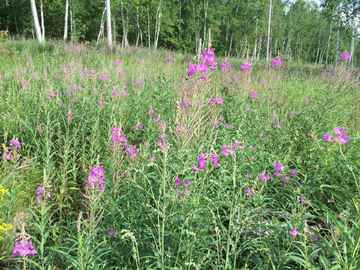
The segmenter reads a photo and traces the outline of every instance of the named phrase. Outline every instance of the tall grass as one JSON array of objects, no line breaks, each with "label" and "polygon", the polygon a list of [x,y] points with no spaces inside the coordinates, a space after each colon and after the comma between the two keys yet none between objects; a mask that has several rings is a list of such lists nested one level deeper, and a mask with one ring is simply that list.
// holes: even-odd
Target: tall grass
[{"label": "tall grass", "polygon": [[[0,70],[0,131],[4,150],[12,159],[2,158],[0,200],[1,222],[12,225],[12,229],[0,230],[0,267],[4,269],[269,269],[359,269],[359,129],[360,95],[356,70],[344,74],[344,61],[337,70],[322,70],[321,66],[311,66],[299,63],[282,63],[277,67],[269,67],[262,59],[252,63],[253,71],[240,71],[243,60],[227,59],[233,69],[232,73],[220,70],[220,65],[225,59],[215,56],[219,70],[213,70],[204,81],[197,72],[190,80],[187,74],[188,63],[193,56],[162,50],[156,52],[141,48],[123,48],[101,44],[66,46],[57,41],[48,41],[45,45],[23,40],[3,40],[3,47],[10,52],[2,56]],[[28,237],[37,254],[12,258],[14,242]],[[323,134],[333,134],[334,127],[345,128],[351,142],[343,144],[322,139]],[[85,189],[84,178],[103,183],[105,189]],[[39,186],[50,190],[51,197],[37,195]],[[283,171],[275,177],[274,161],[281,162]],[[8,148],[11,140],[19,140],[21,148]],[[209,104],[211,98],[221,98],[222,102]],[[102,167],[104,176],[91,170]],[[126,136],[126,143],[119,141],[119,136]],[[250,91],[259,95],[252,98]]]}]

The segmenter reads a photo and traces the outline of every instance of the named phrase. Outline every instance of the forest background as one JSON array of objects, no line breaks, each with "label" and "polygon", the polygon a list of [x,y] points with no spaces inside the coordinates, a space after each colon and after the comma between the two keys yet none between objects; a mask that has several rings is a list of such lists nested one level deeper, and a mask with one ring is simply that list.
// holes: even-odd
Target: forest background
[{"label": "forest background", "polygon": [[[302,0],[293,1],[273,0],[270,10],[269,0],[165,0],[138,0],[128,1],[110,0],[113,41],[120,43],[124,46],[133,45],[152,48],[156,50],[159,46],[193,54],[197,49],[201,38],[204,47],[208,40],[208,28],[211,28],[212,44],[218,56],[256,59],[266,56],[266,48],[270,13],[270,23],[269,48],[270,58],[280,56],[284,59],[305,61],[314,63],[335,65],[341,51],[350,51],[349,65],[359,65],[360,60],[359,31],[359,0],[306,1]],[[8,30],[11,36],[21,36],[29,38],[36,38],[31,7],[33,1],[37,9],[42,39],[64,39],[71,43],[106,40],[106,22],[105,1],[97,0],[37,0],[1,0],[0,5],[0,30]]]}]

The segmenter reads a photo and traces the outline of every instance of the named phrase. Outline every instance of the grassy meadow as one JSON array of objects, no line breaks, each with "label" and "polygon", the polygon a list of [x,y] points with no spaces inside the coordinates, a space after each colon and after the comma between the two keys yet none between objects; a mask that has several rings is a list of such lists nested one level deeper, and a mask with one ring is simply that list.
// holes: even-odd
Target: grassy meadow
[{"label": "grassy meadow", "polygon": [[188,73],[189,61],[200,65],[200,55],[186,55],[162,48],[157,51],[133,47],[125,48],[115,45],[111,48],[105,43],[66,45],[57,40],[51,40],[42,45],[26,40],[3,39],[0,63],[0,127],[2,150],[0,174],[0,269],[280,269],[360,269],[360,110],[359,69],[345,72],[346,60],[341,60],[337,69],[284,60],[272,66],[263,59],[225,59],[215,54],[217,69],[208,65],[206,73],[199,70],[189,77]]}]

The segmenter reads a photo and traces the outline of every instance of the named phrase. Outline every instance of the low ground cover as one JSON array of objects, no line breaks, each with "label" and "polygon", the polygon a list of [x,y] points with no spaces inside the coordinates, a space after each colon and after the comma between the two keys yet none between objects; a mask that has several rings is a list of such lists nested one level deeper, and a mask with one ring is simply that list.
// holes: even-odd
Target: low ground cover
[{"label": "low ground cover", "polygon": [[1,162],[0,203],[0,266],[5,269],[294,269],[359,269],[359,195],[359,135],[360,125],[359,116],[360,96],[357,70],[345,72],[347,54],[342,54],[339,68],[328,70],[300,63],[288,63],[276,57],[270,62],[220,58],[209,46],[197,57],[164,50],[154,52],[140,48],[124,48],[99,44],[67,46],[57,41],[50,41],[41,46],[29,41],[7,40],[1,46],[8,51],[3,55],[0,71],[1,136],[3,151]]}]

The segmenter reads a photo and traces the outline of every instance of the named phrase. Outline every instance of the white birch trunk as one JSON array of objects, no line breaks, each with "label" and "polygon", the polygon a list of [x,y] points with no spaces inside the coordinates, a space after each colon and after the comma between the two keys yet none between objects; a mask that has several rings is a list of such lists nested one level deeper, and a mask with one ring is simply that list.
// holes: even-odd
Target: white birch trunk
[{"label": "white birch trunk", "polygon": [[36,7],[35,0],[30,0],[31,5],[31,9],[34,23],[35,31],[36,36],[40,44],[41,42],[42,44],[42,36],[40,28],[38,16]]},{"label": "white birch trunk", "polygon": [[255,35],[255,44],[254,48],[253,57],[252,56],[253,60],[256,56],[257,54],[257,39],[258,23],[258,5],[259,1],[257,1],[257,9],[256,20]]},{"label": "white birch trunk", "polygon": [[[346,69],[348,73],[348,70],[351,64],[352,67],[352,62],[354,51],[354,45],[355,29],[355,20],[354,16],[353,14],[352,22],[352,33],[351,42],[350,53],[349,58],[347,63],[347,67]],[[355,9],[355,4],[354,6],[353,13],[354,15]]]},{"label": "white birch trunk", "polygon": [[136,11],[136,21],[138,33],[136,44],[136,48],[138,44],[138,40],[140,36],[141,45],[143,45],[142,39],[142,35],[139,19],[139,13],[137,8]]},{"label": "white birch trunk", "polygon": [[112,39],[111,22],[111,13],[110,0],[106,0],[106,14],[107,30],[107,40],[110,47],[112,46]]},{"label": "white birch trunk", "polygon": [[64,38],[63,40],[64,43],[65,45],[66,41],[68,34],[68,15],[69,3],[68,1],[70,0],[66,0],[65,13],[64,31]]},{"label": "white birch trunk", "polygon": [[181,47],[181,0],[179,0],[179,18],[178,33],[178,44],[179,44],[178,48],[180,51]]},{"label": "white birch trunk", "polygon": [[266,54],[266,61],[268,64],[269,58],[269,48],[270,32],[271,16],[271,8],[272,0],[270,0],[269,11],[268,29],[267,43]]},{"label": "white birch trunk", "polygon": [[99,42],[101,35],[103,31],[104,23],[104,15],[106,10],[106,6],[105,5],[102,15],[101,20],[99,33],[97,39],[97,43]]},{"label": "white birch trunk", "polygon": [[74,36],[73,29],[74,25],[73,27],[73,22],[72,9],[70,4],[70,22],[71,38],[71,46],[73,46]]},{"label": "white birch trunk", "polygon": [[206,44],[206,28],[207,12],[208,2],[205,2],[205,0],[204,1],[204,33],[203,44],[203,48],[205,48]]},{"label": "white birch trunk", "polygon": [[123,29],[123,42],[125,43],[125,47],[128,47],[127,30],[126,25],[125,23],[125,20],[123,10],[123,1],[120,1],[121,5],[121,14]]},{"label": "white birch trunk", "polygon": [[157,8],[156,25],[155,33],[154,44],[154,48],[155,52],[157,50],[159,35],[160,31],[161,21],[162,9],[161,11],[162,0],[160,0],[159,3],[158,10]]},{"label": "white birch trunk", "polygon": [[233,30],[231,37],[231,39],[229,48],[228,57],[230,57],[230,55],[232,47],[234,32]]},{"label": "white birch trunk", "polygon": [[150,51],[151,45],[151,40],[150,33],[151,35],[150,30],[150,19],[148,6],[147,5],[147,9],[148,25],[148,46]]},{"label": "white birch trunk", "polygon": [[45,41],[45,31],[44,22],[43,7],[43,2],[44,1],[40,0],[40,4],[41,20],[42,36],[42,41]]}]

